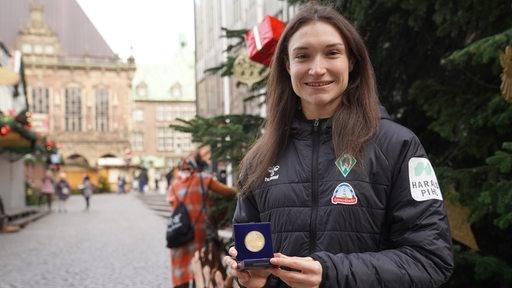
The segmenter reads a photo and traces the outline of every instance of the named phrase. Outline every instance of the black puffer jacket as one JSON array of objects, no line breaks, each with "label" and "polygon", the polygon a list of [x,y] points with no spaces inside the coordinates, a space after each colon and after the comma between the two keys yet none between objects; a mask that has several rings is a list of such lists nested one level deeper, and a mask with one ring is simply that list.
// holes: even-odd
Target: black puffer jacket
[{"label": "black puffer jacket", "polygon": [[[310,121],[296,118],[292,126],[289,144],[265,180],[261,188],[238,200],[234,223],[259,222],[271,222],[274,251],[290,256],[310,256],[319,261],[323,269],[322,287],[435,287],[445,282],[452,273],[453,265],[452,246],[449,228],[440,192],[434,172],[418,139],[410,130],[391,121],[383,108],[379,132],[366,147],[364,162],[348,170],[345,177],[335,163],[330,120]],[[270,278],[266,287],[287,287],[282,283]]]}]

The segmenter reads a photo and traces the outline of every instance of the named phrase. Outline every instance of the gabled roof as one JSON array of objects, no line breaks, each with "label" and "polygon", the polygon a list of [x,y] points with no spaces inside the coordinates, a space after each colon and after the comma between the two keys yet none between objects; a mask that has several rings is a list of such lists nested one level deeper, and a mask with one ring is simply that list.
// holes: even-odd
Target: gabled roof
[{"label": "gabled roof", "polygon": [[[194,101],[196,97],[195,84],[195,56],[194,51],[184,44],[174,59],[168,64],[136,64],[136,71],[132,83],[132,98],[136,101]],[[180,97],[172,96],[171,89],[174,85],[179,85],[182,92]],[[140,84],[147,88],[147,94],[144,98],[137,94],[137,88]]]},{"label": "gabled roof", "polygon": [[91,56],[116,57],[115,54],[107,43],[75,0],[0,0],[0,40],[12,51],[20,29],[29,23],[30,4],[38,1],[44,10],[44,16],[46,24],[56,33],[61,43],[64,52],[68,55],[83,55],[87,54]]}]

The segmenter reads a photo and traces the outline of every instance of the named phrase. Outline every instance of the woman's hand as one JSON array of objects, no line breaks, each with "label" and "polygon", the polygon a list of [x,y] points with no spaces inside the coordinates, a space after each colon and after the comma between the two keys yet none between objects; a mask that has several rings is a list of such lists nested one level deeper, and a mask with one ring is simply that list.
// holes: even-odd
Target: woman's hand
[{"label": "woman's hand", "polygon": [[227,267],[230,275],[238,277],[238,280],[240,284],[248,288],[258,288],[262,287],[266,284],[268,276],[271,274],[269,270],[270,269],[239,270],[238,264],[236,260],[237,252],[235,248],[231,247],[228,252],[229,256],[224,256],[224,263]]},{"label": "woman's hand", "polygon": [[276,252],[270,262],[276,266],[276,268],[271,268],[270,270],[272,274],[279,278],[289,286],[292,287],[319,287],[322,280],[322,267],[319,262],[310,257],[290,257]]}]

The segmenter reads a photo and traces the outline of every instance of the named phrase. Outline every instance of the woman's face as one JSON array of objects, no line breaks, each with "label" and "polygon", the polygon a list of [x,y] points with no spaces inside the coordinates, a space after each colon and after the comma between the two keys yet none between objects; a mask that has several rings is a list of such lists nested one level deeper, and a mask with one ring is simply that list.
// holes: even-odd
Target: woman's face
[{"label": "woman's face", "polygon": [[313,21],[302,26],[290,39],[288,45],[288,54],[287,69],[290,75],[293,89],[300,98],[301,104],[304,114],[308,119],[327,118],[331,117],[334,113],[341,101],[342,94],[347,89],[349,73],[352,68],[347,52],[344,41],[339,32],[331,25],[321,21]]},{"label": "woman's face", "polygon": [[199,153],[201,160],[208,164],[210,163],[211,157],[211,152],[210,148],[206,147],[204,147],[200,149]]}]

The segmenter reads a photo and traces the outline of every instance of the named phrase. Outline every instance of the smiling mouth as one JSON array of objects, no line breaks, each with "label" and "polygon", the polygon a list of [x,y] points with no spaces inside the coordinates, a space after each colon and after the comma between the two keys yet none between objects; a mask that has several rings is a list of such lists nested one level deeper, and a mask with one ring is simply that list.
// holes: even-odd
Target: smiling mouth
[{"label": "smiling mouth", "polygon": [[334,81],[323,81],[321,82],[307,82],[306,85],[312,87],[319,87],[326,86],[330,84],[334,83]]}]

